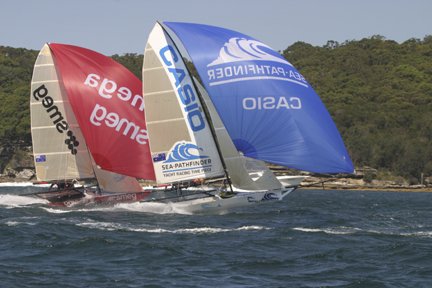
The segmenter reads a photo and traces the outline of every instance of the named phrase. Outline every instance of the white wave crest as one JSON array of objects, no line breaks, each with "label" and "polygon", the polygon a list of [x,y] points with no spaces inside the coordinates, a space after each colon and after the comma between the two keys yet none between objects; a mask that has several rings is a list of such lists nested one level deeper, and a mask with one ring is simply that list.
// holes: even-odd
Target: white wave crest
[{"label": "white wave crest", "polygon": [[108,222],[101,222],[89,221],[76,224],[77,226],[84,227],[92,229],[96,229],[110,231],[118,231],[116,230],[124,231],[137,232],[152,233],[183,234],[208,234],[225,233],[243,231],[255,231],[267,230],[271,229],[266,227],[260,226],[243,226],[235,228],[204,227],[186,228],[172,229],[156,228],[146,227],[132,226],[124,224]]},{"label": "white wave crest", "polygon": [[179,204],[175,203],[122,203],[117,205],[116,204],[116,209],[120,209],[129,211],[146,213],[163,214],[176,214],[191,215],[192,213],[183,207]]},{"label": "white wave crest", "polygon": [[261,42],[255,40],[235,37],[230,39],[220,50],[218,58],[206,66],[208,67],[212,66],[231,62],[246,61],[270,61],[282,63],[292,66],[289,62],[282,58],[271,54],[264,50],[263,48],[273,51],[271,47]]},{"label": "white wave crest", "polygon": [[10,219],[5,219],[1,221],[0,222],[2,224],[12,227],[20,225],[27,225],[32,226],[37,225],[39,217],[32,217],[24,216],[26,217],[21,217]]},{"label": "white wave crest", "polygon": [[[31,182],[2,182],[4,183],[0,183],[0,187],[23,187],[34,186],[36,185]],[[51,185],[49,184],[37,184],[37,187],[48,187]]]},{"label": "white wave crest", "polygon": [[185,208],[180,207],[177,203],[149,203],[136,202],[132,203],[119,203],[112,206],[95,206],[67,208],[61,207],[41,207],[49,213],[58,214],[70,213],[75,212],[94,212],[101,211],[108,212],[127,211],[143,213],[162,214],[176,214],[191,215],[192,213]]},{"label": "white wave crest", "polygon": [[406,233],[401,233],[402,236],[411,237],[417,237],[432,238],[432,231],[420,231],[416,232]]},{"label": "white wave crest", "polygon": [[412,237],[431,238],[432,236],[432,231],[422,231],[406,232],[402,232],[389,230],[385,229],[381,230],[372,230],[368,229],[370,230],[365,230],[365,232],[373,234],[382,235],[400,236],[407,237]]},{"label": "white wave crest", "polygon": [[342,235],[353,234],[359,231],[361,229],[356,228],[344,227],[322,228],[323,229],[315,228],[311,228],[295,227],[297,228],[293,228],[293,230],[300,231],[308,233],[322,233],[338,235]]},{"label": "white wave crest", "polygon": [[432,238],[432,231],[424,231],[406,232],[394,231],[386,229],[379,230],[373,229],[365,229],[345,227],[341,227],[325,228],[319,229],[321,228],[311,228],[297,227],[292,229],[294,230],[309,233],[322,233],[339,235],[354,234],[360,232],[382,235],[400,236],[407,237],[413,237]]},{"label": "white wave crest", "polygon": [[8,226],[19,226],[17,225],[21,224],[21,222],[15,221],[8,221],[4,223]]},{"label": "white wave crest", "polygon": [[23,196],[7,194],[2,194],[4,195],[0,195],[0,206],[4,206],[8,208],[20,207],[25,206],[36,204],[46,204],[49,202],[46,200],[29,196]]}]

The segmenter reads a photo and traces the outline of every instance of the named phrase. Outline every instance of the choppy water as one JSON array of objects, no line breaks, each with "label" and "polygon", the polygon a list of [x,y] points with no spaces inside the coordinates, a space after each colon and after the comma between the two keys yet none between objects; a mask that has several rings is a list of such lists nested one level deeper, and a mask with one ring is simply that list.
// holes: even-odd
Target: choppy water
[{"label": "choppy water", "polygon": [[128,204],[111,208],[68,210],[47,207],[45,201],[17,195],[34,191],[33,187],[13,186],[0,186],[0,287],[432,287],[432,193],[414,193],[312,190],[299,190],[292,193],[283,201],[257,206],[226,215],[185,215],[165,205],[151,204]]}]

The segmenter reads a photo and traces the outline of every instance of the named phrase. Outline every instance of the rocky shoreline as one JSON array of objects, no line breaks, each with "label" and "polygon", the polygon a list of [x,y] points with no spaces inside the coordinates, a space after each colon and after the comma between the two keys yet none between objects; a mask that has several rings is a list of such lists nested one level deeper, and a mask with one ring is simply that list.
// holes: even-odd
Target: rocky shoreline
[{"label": "rocky shoreline", "polygon": [[[301,184],[301,189],[339,190],[362,190],[387,191],[410,192],[432,192],[432,185],[410,185],[406,183],[397,183],[396,181],[378,180],[372,180],[367,183],[364,179],[348,178],[324,178],[312,176],[308,176]],[[36,179],[34,170],[26,168],[18,172],[12,169],[8,168],[5,174],[0,174],[0,183],[11,183],[36,182]]]},{"label": "rocky shoreline", "polygon": [[307,177],[301,184],[303,189],[311,189],[334,190],[361,190],[386,191],[409,192],[432,192],[432,185],[410,185],[406,183],[398,183],[394,181],[382,180],[374,180],[367,182],[362,179],[343,178],[327,179],[320,178],[314,177]]},{"label": "rocky shoreline", "polygon": [[[389,180],[376,180],[377,170],[368,167],[356,170],[356,174],[348,178],[343,176],[331,178],[307,174],[304,176],[308,176],[301,184],[301,188],[306,189],[343,190],[368,190],[389,191],[432,192],[432,177],[427,177],[421,180],[423,184],[415,185],[411,185],[405,179]],[[0,167],[3,174],[0,174],[0,183],[4,183],[37,182],[35,173],[31,147],[24,145],[18,149],[10,147],[7,150],[4,146],[0,151],[0,158],[5,165]],[[298,172],[270,164],[270,168],[278,175],[297,175]],[[14,149],[14,153],[10,152]]]}]

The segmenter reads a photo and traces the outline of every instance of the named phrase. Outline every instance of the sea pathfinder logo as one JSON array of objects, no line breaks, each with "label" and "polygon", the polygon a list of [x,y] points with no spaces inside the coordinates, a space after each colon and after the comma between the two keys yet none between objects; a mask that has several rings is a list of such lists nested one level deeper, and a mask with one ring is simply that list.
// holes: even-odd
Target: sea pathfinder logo
[{"label": "sea pathfinder logo", "polygon": [[[212,164],[211,159],[208,155],[203,155],[204,150],[196,145],[192,143],[182,142],[177,142],[174,146],[170,151],[167,157],[166,157],[165,153],[160,153],[152,155],[154,162],[161,162],[161,168],[163,173],[173,173],[178,176],[181,175],[195,174],[200,173],[207,172],[211,171]],[[165,174],[171,176],[174,174]]]},{"label": "sea pathfinder logo", "polygon": [[210,86],[220,85],[233,82],[252,80],[264,80],[262,79],[289,81],[305,87],[309,87],[307,82],[301,74],[296,71],[292,64],[287,61],[278,53],[273,50],[268,46],[256,40],[235,37],[228,40],[220,50],[216,59],[207,65],[207,71],[208,81]]}]

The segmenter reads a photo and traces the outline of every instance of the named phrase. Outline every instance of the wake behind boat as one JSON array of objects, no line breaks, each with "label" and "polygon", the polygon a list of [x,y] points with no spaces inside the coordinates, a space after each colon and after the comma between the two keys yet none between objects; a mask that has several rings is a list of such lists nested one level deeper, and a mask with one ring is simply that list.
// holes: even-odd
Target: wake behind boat
[{"label": "wake behind boat", "polygon": [[57,187],[55,185],[50,187],[47,191],[31,193],[24,195],[33,195],[48,201],[50,206],[65,207],[78,207],[94,205],[109,206],[121,203],[129,203],[142,201],[150,195],[153,189],[144,189],[138,192],[124,192],[120,193],[110,192],[103,192],[95,186],[70,185],[69,187]]}]

